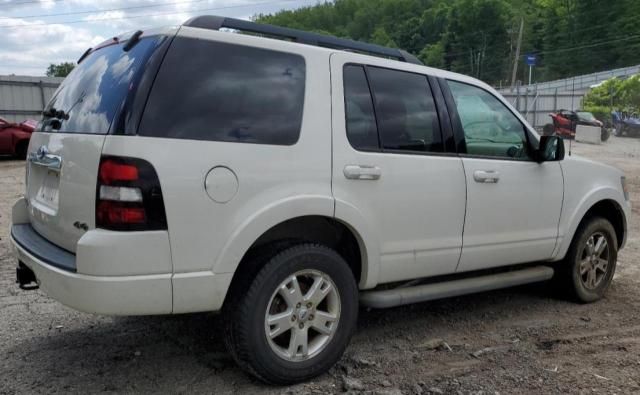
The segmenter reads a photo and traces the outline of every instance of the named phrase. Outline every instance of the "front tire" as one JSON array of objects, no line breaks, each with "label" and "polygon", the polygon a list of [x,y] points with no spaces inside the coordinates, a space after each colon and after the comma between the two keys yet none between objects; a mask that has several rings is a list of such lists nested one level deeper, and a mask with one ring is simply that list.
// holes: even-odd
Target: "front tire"
[{"label": "front tire", "polygon": [[268,383],[286,385],[309,379],[325,372],[341,357],[355,329],[358,310],[358,290],[354,276],[346,261],[332,249],[316,244],[299,244],[287,248],[270,258],[251,283],[247,291],[226,309],[226,342],[234,359],[247,372]]},{"label": "front tire", "polygon": [[577,301],[583,303],[590,303],[601,299],[610,285],[614,275],[617,261],[617,238],[614,228],[608,220],[600,217],[592,217],[584,222],[577,231],[559,274],[559,284],[564,289]]}]

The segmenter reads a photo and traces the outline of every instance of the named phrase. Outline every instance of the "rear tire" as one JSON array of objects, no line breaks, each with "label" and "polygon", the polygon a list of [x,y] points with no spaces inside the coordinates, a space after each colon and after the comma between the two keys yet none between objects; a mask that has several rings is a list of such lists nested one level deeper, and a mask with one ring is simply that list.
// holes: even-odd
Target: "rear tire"
[{"label": "rear tire", "polygon": [[563,263],[557,272],[557,285],[572,298],[581,303],[590,303],[601,299],[610,285],[615,272],[617,257],[617,240],[615,230],[609,221],[600,217],[591,217],[583,222],[578,229]]},{"label": "rear tire", "polygon": [[342,355],[356,327],[358,308],[358,290],[354,276],[346,261],[332,249],[316,244],[305,243],[287,247],[270,258],[254,278],[246,292],[225,307],[226,321],[225,340],[231,354],[241,368],[263,381],[273,384],[286,385],[309,379],[325,372],[335,364]]}]

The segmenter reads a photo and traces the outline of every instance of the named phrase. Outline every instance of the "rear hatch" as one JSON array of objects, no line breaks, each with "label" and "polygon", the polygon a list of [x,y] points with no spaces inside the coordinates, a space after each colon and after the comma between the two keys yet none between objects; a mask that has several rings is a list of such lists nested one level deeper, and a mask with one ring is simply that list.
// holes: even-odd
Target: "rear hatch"
[{"label": "rear hatch", "polygon": [[136,44],[129,48],[125,40],[115,38],[103,44],[88,54],[61,84],[44,111],[42,121],[32,136],[28,155],[26,196],[32,226],[39,234],[53,243],[71,252],[75,252],[78,240],[87,230],[95,228],[96,183],[102,148],[106,135],[110,133],[128,133],[135,128],[136,107],[140,107],[141,91],[153,78],[154,70],[150,70],[155,58],[161,57],[160,50],[168,39],[167,35],[157,35],[146,37],[132,39],[129,45]]}]

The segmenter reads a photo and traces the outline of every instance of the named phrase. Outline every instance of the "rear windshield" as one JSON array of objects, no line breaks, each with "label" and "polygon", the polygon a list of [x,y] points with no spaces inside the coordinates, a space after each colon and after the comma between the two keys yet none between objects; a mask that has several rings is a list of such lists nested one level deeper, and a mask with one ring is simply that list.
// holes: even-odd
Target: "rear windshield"
[{"label": "rear windshield", "polygon": [[305,59],[299,55],[265,49],[183,37],[175,37],[161,66],[150,94],[138,131],[139,135],[171,138],[283,145],[291,145],[298,141],[302,119],[305,88]]},{"label": "rear windshield", "polygon": [[45,114],[51,111],[62,111],[65,115],[56,119],[60,121],[59,128],[55,129],[46,126],[46,120],[52,118],[50,115],[44,117],[44,131],[55,132],[97,134],[104,134],[108,133],[115,115],[122,107],[128,94],[134,91],[142,73],[146,62],[162,40],[161,36],[143,38],[132,48],[126,52],[122,49],[124,44],[110,45],[97,50],[84,59],[65,79],[54,94],[45,110]]}]

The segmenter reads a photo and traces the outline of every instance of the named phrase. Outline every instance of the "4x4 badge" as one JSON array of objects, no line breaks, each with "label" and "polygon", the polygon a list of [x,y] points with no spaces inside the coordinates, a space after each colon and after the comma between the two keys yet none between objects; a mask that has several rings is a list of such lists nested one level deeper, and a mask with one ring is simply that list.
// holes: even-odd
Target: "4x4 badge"
[{"label": "4x4 badge", "polygon": [[82,222],[77,221],[72,225],[78,229],[80,229],[86,231],[89,229],[87,224]]}]

